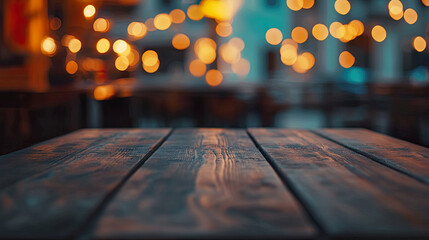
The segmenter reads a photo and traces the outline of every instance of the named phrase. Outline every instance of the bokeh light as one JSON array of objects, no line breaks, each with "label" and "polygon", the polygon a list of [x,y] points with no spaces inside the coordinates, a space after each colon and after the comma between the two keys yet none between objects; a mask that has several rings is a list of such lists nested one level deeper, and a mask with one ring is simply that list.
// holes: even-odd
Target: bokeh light
[{"label": "bokeh light", "polygon": [[343,51],[340,55],[339,57],[339,61],[340,65],[344,68],[349,68],[353,66],[355,62],[355,58],[351,53],[347,51]]},{"label": "bokeh light", "polygon": [[289,9],[293,10],[294,11],[298,11],[302,9],[304,5],[304,0],[287,0],[286,3]]},{"label": "bokeh light", "polygon": [[346,31],[346,29],[343,24],[342,24],[338,22],[334,22],[330,25],[329,30],[330,34],[335,38],[339,39],[343,37],[345,35]]},{"label": "bokeh light", "polygon": [[120,71],[124,71],[128,68],[130,64],[128,58],[125,56],[120,56],[116,58],[115,63],[115,67]]},{"label": "bokeh light", "polygon": [[371,32],[371,34],[372,36],[375,41],[380,42],[384,41],[387,35],[386,31],[383,26],[377,25],[375,26],[374,26]]},{"label": "bokeh light", "polygon": [[128,26],[127,31],[129,36],[134,40],[140,39],[146,36],[148,30],[145,24],[141,22],[131,22]]},{"label": "bokeh light", "polygon": [[200,5],[191,5],[187,10],[187,14],[189,19],[196,21],[201,20],[204,16],[204,15],[199,6]]},{"label": "bokeh light", "polygon": [[426,41],[423,37],[419,36],[416,37],[412,40],[412,44],[415,50],[419,52],[423,52],[425,49],[427,45]]},{"label": "bokeh light", "polygon": [[70,74],[74,74],[76,73],[78,69],[78,65],[75,61],[71,60],[72,61],[67,62],[66,67],[66,72]]},{"label": "bokeh light", "polygon": [[148,73],[154,73],[158,70],[160,65],[160,61],[158,59],[157,62],[153,65],[151,66],[143,64],[143,69]]},{"label": "bokeh light", "polygon": [[291,35],[292,38],[295,42],[300,43],[304,43],[308,38],[308,33],[306,29],[302,27],[296,27],[292,30]]},{"label": "bokeh light", "polygon": [[336,0],[335,4],[334,5],[335,9],[339,14],[344,15],[345,15],[350,11],[351,7],[350,2],[347,0]]},{"label": "bokeh light", "polygon": [[154,19],[154,26],[159,30],[164,30],[168,29],[171,25],[171,19],[169,15],[165,13],[163,13],[156,15],[156,17]]},{"label": "bokeh light", "polygon": [[206,64],[209,64],[213,62],[216,58],[216,42],[209,38],[201,38],[196,41],[194,45],[194,49],[195,53],[200,60]]},{"label": "bokeh light", "polygon": [[183,50],[189,47],[190,43],[190,39],[184,34],[182,33],[178,33],[173,37],[172,42],[173,47],[179,50]]},{"label": "bokeh light", "polygon": [[106,53],[110,48],[110,41],[108,40],[109,39],[103,38],[99,40],[98,40],[96,44],[96,50],[100,53]]},{"label": "bokeh light", "polygon": [[223,76],[221,72],[220,71],[215,69],[210,69],[206,74],[205,79],[207,84],[213,87],[215,87],[221,84],[223,80]]},{"label": "bokeh light", "polygon": [[88,5],[84,8],[83,13],[86,19],[87,18],[91,18],[95,15],[96,11],[96,8],[92,5]]},{"label": "bokeh light", "polygon": [[417,12],[413,9],[409,8],[405,10],[404,15],[404,20],[409,24],[413,24],[417,21],[418,17],[418,16]]},{"label": "bokeh light", "polygon": [[54,39],[50,37],[46,37],[42,40],[41,45],[41,50],[43,54],[50,56],[54,55],[56,51],[57,47]]},{"label": "bokeh light", "polygon": [[104,85],[102,86],[97,86],[94,90],[93,95],[96,100],[105,100],[110,98],[114,96],[115,92],[114,87],[111,85]]},{"label": "bokeh light", "polygon": [[203,77],[206,72],[206,64],[204,64],[201,60],[197,59],[192,60],[189,65],[189,70],[192,75],[196,77]]},{"label": "bokeh light", "polygon": [[298,73],[305,73],[313,67],[315,63],[315,59],[314,55],[308,52],[304,52],[298,56],[296,61],[292,66],[293,69]]},{"label": "bokeh light", "polygon": [[240,76],[244,77],[248,75],[251,67],[249,61],[243,58],[242,57],[239,61],[232,65],[232,71],[239,76]]},{"label": "bokeh light", "polygon": [[80,40],[79,40],[75,38],[74,38],[70,40],[68,44],[69,51],[73,53],[77,53],[80,50],[82,45]]},{"label": "bokeh light", "polygon": [[313,6],[315,2],[315,0],[303,0],[303,4],[302,8],[306,9],[310,9],[312,6],[313,8]]},{"label": "bokeh light", "polygon": [[285,43],[280,49],[281,60],[283,64],[290,66],[294,64],[297,60],[298,55],[297,52],[297,46],[293,45],[294,44]]},{"label": "bokeh light", "polygon": [[220,22],[222,23],[217,24],[216,29],[216,33],[221,37],[226,37],[230,36],[233,30],[230,23],[224,22]]},{"label": "bokeh light", "polygon": [[113,44],[113,48],[112,46],[114,52],[118,54],[122,54],[126,52],[129,47],[127,43],[123,40],[119,39],[120,40],[116,40]]},{"label": "bokeh light", "polygon": [[94,21],[93,26],[94,31],[99,32],[107,32],[109,30],[110,26],[110,24],[108,20],[104,18],[98,18]]},{"label": "bokeh light", "polygon": [[321,24],[316,24],[312,29],[312,33],[315,39],[321,41],[325,40],[328,36],[329,35],[329,31],[327,27],[325,25]]},{"label": "bokeh light", "polygon": [[158,54],[153,50],[148,50],[144,52],[142,56],[142,62],[144,66],[151,67],[156,65],[159,60],[158,58]]},{"label": "bokeh light", "polygon": [[270,28],[266,33],[265,37],[267,42],[272,45],[278,45],[283,39],[283,35],[279,29],[275,28]]},{"label": "bokeh light", "polygon": [[186,17],[186,14],[180,9],[174,9],[169,13],[171,20],[172,23],[179,24],[185,21]]}]

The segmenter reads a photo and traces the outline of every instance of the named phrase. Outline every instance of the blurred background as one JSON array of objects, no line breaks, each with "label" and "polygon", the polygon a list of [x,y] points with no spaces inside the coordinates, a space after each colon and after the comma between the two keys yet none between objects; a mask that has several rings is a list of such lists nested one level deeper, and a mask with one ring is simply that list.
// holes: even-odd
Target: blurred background
[{"label": "blurred background", "polygon": [[46,139],[61,135],[80,128],[153,127],[247,127],[316,128],[358,127],[367,128],[422,145],[429,146],[429,52],[428,48],[429,22],[429,0],[169,0],[2,0],[0,6],[0,154],[8,153]]}]

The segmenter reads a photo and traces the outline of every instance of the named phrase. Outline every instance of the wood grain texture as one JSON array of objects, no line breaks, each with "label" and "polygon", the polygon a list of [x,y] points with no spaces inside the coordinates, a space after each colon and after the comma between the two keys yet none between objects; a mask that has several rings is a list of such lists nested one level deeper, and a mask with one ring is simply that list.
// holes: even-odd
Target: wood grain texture
[{"label": "wood grain texture", "polygon": [[182,239],[192,238],[196,239],[207,238],[213,239],[224,238],[263,238],[282,237],[307,238],[313,236],[315,231],[299,204],[287,190],[271,167],[254,145],[244,130],[200,129],[180,129],[174,131],[167,141],[163,144],[127,182],[111,202],[100,220],[95,232],[96,238],[107,239],[117,238],[155,239],[161,238]]},{"label": "wood grain texture", "polygon": [[15,183],[20,180],[41,172],[59,164],[74,160],[74,155],[91,146],[105,144],[105,141],[115,134],[115,130],[86,129],[84,130],[79,130],[61,137],[55,138],[35,145],[7,155],[0,156],[0,190]]},{"label": "wood grain texture", "polygon": [[[101,145],[94,145],[74,154],[72,159],[17,183],[4,189],[0,193],[0,238],[36,238],[40,239],[53,238],[70,238],[93,213],[95,209],[103,200],[108,193],[115,189],[121,181],[132,169],[137,167],[141,159],[168,134],[169,130],[165,129],[155,130],[115,130],[113,135]],[[85,136],[85,131],[79,133]],[[73,146],[73,139],[69,143]],[[51,159],[56,159],[53,155]]]},{"label": "wood grain texture", "polygon": [[316,131],[318,134],[322,135],[358,152],[379,162],[416,178],[428,184],[429,184],[429,149],[424,147],[420,146],[404,141],[365,129],[321,129]]},{"label": "wood grain texture", "polygon": [[249,131],[265,153],[279,170],[303,203],[310,211],[312,215],[327,234],[334,237],[343,237],[347,238],[356,237],[403,237],[407,239],[413,237],[429,237],[429,186],[410,177],[376,162],[317,135],[309,131],[301,130],[259,129],[250,129]]}]

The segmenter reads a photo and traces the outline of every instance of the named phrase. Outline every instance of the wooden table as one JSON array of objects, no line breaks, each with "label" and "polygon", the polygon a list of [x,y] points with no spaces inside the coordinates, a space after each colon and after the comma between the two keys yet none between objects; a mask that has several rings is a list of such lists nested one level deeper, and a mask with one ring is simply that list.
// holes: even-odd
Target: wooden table
[{"label": "wooden table", "polygon": [[429,149],[363,129],[323,129],[312,131],[304,130],[268,129],[85,129],[0,157],[0,238],[13,239],[27,238],[130,239],[276,239],[377,238],[429,238]]}]

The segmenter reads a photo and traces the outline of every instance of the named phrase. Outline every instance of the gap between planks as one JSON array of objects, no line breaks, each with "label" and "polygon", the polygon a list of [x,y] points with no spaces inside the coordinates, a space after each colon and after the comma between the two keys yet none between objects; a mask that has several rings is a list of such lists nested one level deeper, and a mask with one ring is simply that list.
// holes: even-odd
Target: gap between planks
[{"label": "gap between planks", "polygon": [[142,159],[138,161],[138,162],[120,182],[113,189],[113,190],[107,193],[99,205],[95,207],[93,211],[87,219],[83,221],[82,226],[78,227],[76,232],[71,234],[73,239],[93,239],[93,233],[94,227],[110,202],[112,200],[122,187],[141,166],[158,150],[167,139],[171,136],[175,129],[173,128],[151,149],[150,149],[148,153],[144,155]]}]

